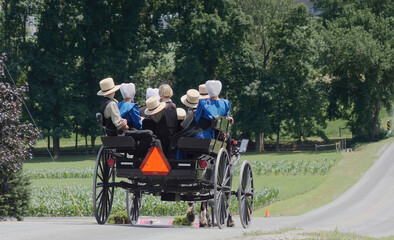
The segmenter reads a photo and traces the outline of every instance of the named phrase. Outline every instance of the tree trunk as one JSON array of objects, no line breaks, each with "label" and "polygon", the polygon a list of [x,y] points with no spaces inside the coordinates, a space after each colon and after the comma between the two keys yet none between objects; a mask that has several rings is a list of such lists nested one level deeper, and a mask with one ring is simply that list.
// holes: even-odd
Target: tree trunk
[{"label": "tree trunk", "polygon": [[260,132],[259,135],[259,152],[263,152],[265,151],[264,146],[264,132]]},{"label": "tree trunk", "polygon": [[76,128],[76,132],[75,145],[75,151],[78,151],[78,128]]},{"label": "tree trunk", "polygon": [[95,155],[95,140],[96,136],[92,135],[91,138],[91,148],[90,152],[94,155]]},{"label": "tree trunk", "polygon": [[51,143],[50,145],[50,137],[49,132],[48,130],[48,134],[47,147],[50,152]]},{"label": "tree trunk", "polygon": [[60,153],[60,138],[58,137],[53,137],[53,155],[55,159],[59,157]]},{"label": "tree trunk", "polygon": [[376,107],[372,123],[372,141],[376,141],[377,137],[376,134],[377,136],[377,127],[378,119],[380,111],[380,107],[376,106]]},{"label": "tree trunk", "polygon": [[255,151],[258,152],[259,152],[260,140],[259,136],[259,132],[256,131],[255,134],[255,143],[256,143],[255,147]]},{"label": "tree trunk", "polygon": [[88,153],[88,146],[87,135],[85,135],[85,145],[87,153]]},{"label": "tree trunk", "polygon": [[280,150],[279,146],[280,134],[280,130],[277,130],[277,136],[276,147],[276,151],[279,152]]}]

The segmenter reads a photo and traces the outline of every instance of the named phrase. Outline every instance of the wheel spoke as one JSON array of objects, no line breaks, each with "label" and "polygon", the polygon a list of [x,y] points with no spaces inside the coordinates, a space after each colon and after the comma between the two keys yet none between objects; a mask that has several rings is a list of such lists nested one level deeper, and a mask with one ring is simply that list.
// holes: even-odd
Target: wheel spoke
[{"label": "wheel spoke", "polygon": [[101,189],[101,190],[97,197],[96,198],[96,203],[98,199],[102,196],[103,192],[104,189]]},{"label": "wheel spoke", "polygon": [[245,204],[245,209],[244,209],[247,222],[251,221],[250,220],[250,215],[252,212],[252,210],[251,209],[248,201],[246,201]]},{"label": "wheel spoke", "polygon": [[103,182],[104,182],[103,177],[101,175],[97,174],[97,177]]},{"label": "wheel spoke", "polygon": [[231,166],[227,165],[225,171],[222,181],[223,184],[221,185],[226,186],[230,179],[230,177],[228,177],[229,173],[229,167]]}]

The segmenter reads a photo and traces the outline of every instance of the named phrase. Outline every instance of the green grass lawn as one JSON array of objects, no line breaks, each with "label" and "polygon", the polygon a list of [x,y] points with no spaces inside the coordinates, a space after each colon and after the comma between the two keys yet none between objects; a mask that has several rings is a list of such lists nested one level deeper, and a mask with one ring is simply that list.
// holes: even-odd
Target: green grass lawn
[{"label": "green grass lawn", "polygon": [[[283,201],[287,199],[304,193],[312,190],[319,186],[326,176],[313,175],[303,176],[260,176],[254,175],[255,187],[257,189],[265,188],[274,189],[279,189],[279,200]],[[92,167],[92,169],[95,165],[95,156],[67,156],[63,157],[60,157],[53,162],[49,157],[37,157],[25,162],[24,167],[25,170],[30,170],[61,169],[68,168],[72,169]],[[282,152],[278,153],[245,154],[238,165],[240,166],[243,160],[247,160],[251,162],[260,161],[278,161],[282,160],[295,161],[303,160],[307,161],[322,160],[329,158],[339,160],[342,155],[331,152],[320,152],[316,154],[313,152]],[[65,187],[65,183],[69,186],[79,186],[92,187],[92,178],[76,178],[54,179],[47,178],[45,179],[32,179],[32,185],[35,186],[58,187]],[[238,185],[238,176],[234,176],[233,183],[233,190],[237,189]],[[124,180],[122,179],[117,179],[117,181]]]},{"label": "green grass lawn", "polygon": [[[328,174],[321,179],[322,181],[319,185],[312,190],[292,197],[284,200],[273,203],[269,208],[270,213],[272,216],[285,215],[299,215],[324,205],[338,197],[360,179],[378,157],[377,154],[381,148],[394,141],[394,138],[390,138],[376,143],[362,144],[355,152],[344,154],[344,156]],[[255,216],[264,216],[265,214],[264,209],[260,209],[255,212]],[[293,187],[297,187],[295,183]]]},{"label": "green grass lawn", "polygon": [[[305,161],[309,162],[316,161],[320,162],[329,159],[335,160],[336,164],[326,175],[292,175],[286,176],[280,175],[254,175],[254,182],[256,190],[263,188],[274,189],[279,189],[279,196],[276,202],[269,206],[271,216],[280,215],[297,215],[321,206],[331,201],[340,195],[356,182],[362,175],[373,163],[377,156],[376,154],[383,145],[394,140],[394,137],[377,143],[365,144],[361,144],[355,152],[338,154],[331,151],[317,152],[285,152],[275,153],[245,154],[238,165],[241,165],[243,160],[247,160],[251,162],[265,162],[288,161],[290,162]],[[95,156],[67,156],[65,157],[59,157],[54,163],[50,158],[39,157],[26,161],[24,165],[25,170],[48,170],[69,168],[72,169],[80,169],[93,168],[95,165]],[[32,185],[36,187],[42,186],[49,187],[65,187],[65,183],[69,186],[79,186],[91,188],[92,184],[92,177],[87,178],[43,179],[32,179]],[[265,208],[255,211],[255,216],[265,216]],[[236,190],[238,186],[238,176],[234,176],[233,183],[233,190]],[[125,179],[116,179],[119,181]]]},{"label": "green grass lawn", "polygon": [[81,155],[77,156],[66,156],[60,157],[55,160],[55,162],[49,157],[34,157],[33,159],[27,160],[24,163],[23,168],[27,170],[28,169],[44,169],[67,168],[77,168],[90,167],[95,166],[96,156],[88,155]]},{"label": "green grass lawn", "polygon": [[242,155],[241,160],[245,160],[252,161],[265,161],[286,160],[295,161],[302,160],[311,161],[318,160],[322,160],[326,158],[338,160],[342,158],[342,156],[341,155],[336,153],[336,152],[332,150],[330,151],[320,151],[316,153],[317,152],[311,151],[303,151],[281,152],[268,152],[256,154],[257,153],[246,153]]}]

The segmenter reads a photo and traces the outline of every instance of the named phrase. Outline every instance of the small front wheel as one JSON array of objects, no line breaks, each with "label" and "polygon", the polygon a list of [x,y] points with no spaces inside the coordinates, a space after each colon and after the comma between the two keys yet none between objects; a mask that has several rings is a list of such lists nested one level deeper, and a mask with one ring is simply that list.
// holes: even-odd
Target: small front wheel
[{"label": "small front wheel", "polygon": [[142,195],[141,191],[138,191],[134,193],[127,191],[126,196],[126,205],[128,218],[131,224],[132,225],[136,225],[138,222],[140,216],[140,212],[142,205]]}]

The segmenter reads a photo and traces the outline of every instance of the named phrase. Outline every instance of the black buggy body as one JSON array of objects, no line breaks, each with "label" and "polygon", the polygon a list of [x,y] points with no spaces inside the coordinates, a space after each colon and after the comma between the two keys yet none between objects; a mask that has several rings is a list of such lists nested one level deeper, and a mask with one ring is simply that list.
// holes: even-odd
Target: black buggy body
[{"label": "black buggy body", "polygon": [[[237,191],[232,191],[232,178],[235,166],[240,161],[240,150],[239,143],[230,138],[231,126],[228,120],[224,117],[218,116],[212,126],[215,131],[216,139],[204,139],[184,137],[178,140],[178,149],[184,153],[185,159],[167,158],[159,146],[151,146],[144,158],[134,158],[134,152],[137,144],[133,138],[124,133],[120,136],[109,136],[101,138],[103,145],[99,151],[97,158],[93,182],[93,203],[96,220],[100,224],[104,224],[110,215],[115,188],[120,187],[127,190],[126,199],[127,212],[130,222],[134,225],[138,223],[143,194],[152,194],[156,196],[160,196],[162,201],[181,201],[190,202],[214,200],[212,221],[216,219],[216,223],[219,228],[224,227],[230,212],[230,195],[236,195],[238,199],[239,211],[242,225],[245,229],[250,225],[253,209],[253,201],[254,192],[252,167],[247,161],[243,162],[240,171],[239,182]],[[243,140],[242,145],[247,145],[247,140]],[[123,181],[115,181],[116,178],[123,178]],[[97,114],[99,124],[101,115]]]}]

